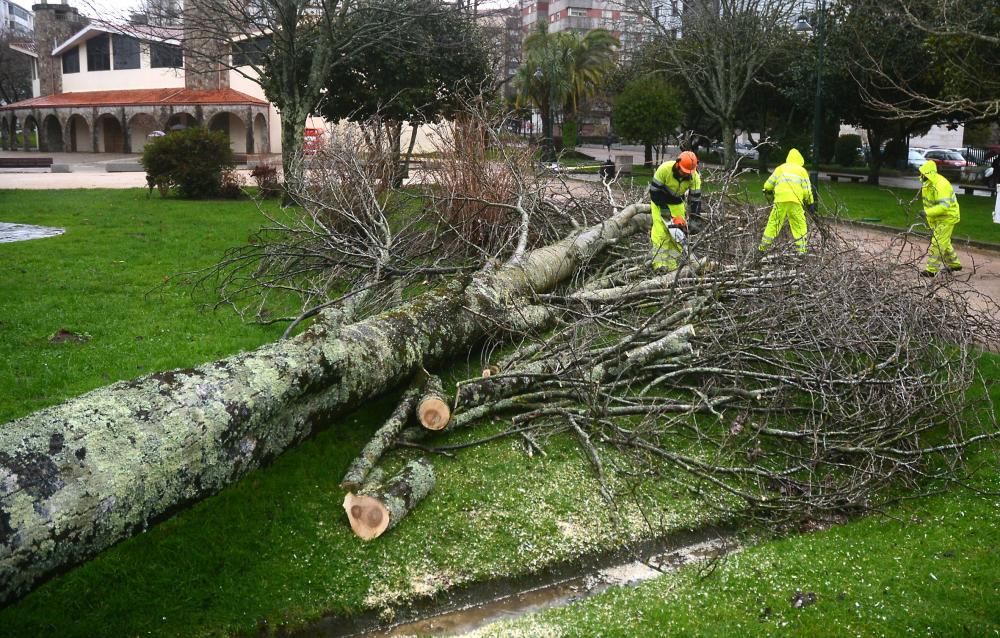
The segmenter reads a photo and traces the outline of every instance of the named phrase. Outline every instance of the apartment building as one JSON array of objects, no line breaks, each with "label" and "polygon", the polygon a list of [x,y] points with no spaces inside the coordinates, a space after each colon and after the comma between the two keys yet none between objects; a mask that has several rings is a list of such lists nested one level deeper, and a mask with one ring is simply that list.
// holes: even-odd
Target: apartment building
[{"label": "apartment building", "polygon": [[596,28],[604,28],[615,34],[621,42],[622,50],[625,55],[648,39],[666,31],[676,37],[680,30],[683,0],[554,0],[548,1],[520,0],[522,34],[526,35],[536,30],[539,24],[545,24],[549,32],[573,31],[581,34]]},{"label": "apartment building", "polygon": [[5,31],[14,34],[20,34],[31,33],[34,28],[34,21],[32,12],[9,0],[0,0],[0,31]]}]

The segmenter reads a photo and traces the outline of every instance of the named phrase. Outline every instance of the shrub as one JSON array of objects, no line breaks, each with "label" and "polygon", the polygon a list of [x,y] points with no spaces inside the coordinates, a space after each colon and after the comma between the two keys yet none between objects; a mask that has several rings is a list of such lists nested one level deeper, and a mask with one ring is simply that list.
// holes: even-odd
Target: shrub
[{"label": "shrub", "polygon": [[847,135],[842,135],[837,139],[834,152],[835,163],[841,166],[848,167],[857,164],[860,154],[860,150],[862,145],[860,136],[855,134],[849,134]]},{"label": "shrub", "polygon": [[779,138],[778,148],[774,153],[774,159],[779,163],[784,162],[790,150],[794,148],[800,152],[806,161],[807,165],[812,165],[812,148],[811,135],[806,132],[787,132]]},{"label": "shrub", "polygon": [[576,147],[578,143],[578,128],[576,122],[571,121],[563,123],[562,132],[562,140],[564,148],[571,149]]},{"label": "shrub", "polygon": [[246,184],[246,179],[238,172],[230,167],[222,171],[220,179],[219,194],[223,197],[229,199],[235,199],[243,196],[243,189]]},{"label": "shrub", "polygon": [[255,181],[263,197],[275,197],[279,195],[280,191],[280,184],[277,167],[267,162],[262,162],[253,168],[250,174]]},{"label": "shrub", "polygon": [[152,140],[145,145],[142,161],[150,183],[176,186],[181,197],[190,198],[213,196],[219,193],[224,169],[233,167],[233,159],[227,135],[220,131],[210,131],[200,126],[170,133]]}]

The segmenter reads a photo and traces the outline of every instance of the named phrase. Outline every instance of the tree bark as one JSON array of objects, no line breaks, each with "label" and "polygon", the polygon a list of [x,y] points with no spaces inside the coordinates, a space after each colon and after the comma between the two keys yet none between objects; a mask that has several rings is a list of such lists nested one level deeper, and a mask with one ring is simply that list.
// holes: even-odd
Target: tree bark
[{"label": "tree bark", "polygon": [[357,492],[367,480],[376,463],[393,444],[401,431],[405,428],[413,414],[422,389],[422,379],[411,384],[400,400],[396,408],[380,429],[375,434],[356,459],[352,463],[340,484],[341,489]]},{"label": "tree bark", "polygon": [[[547,291],[570,276],[610,243],[641,228],[636,214],[649,211],[647,205],[631,205],[607,220],[559,242],[529,252],[517,263],[464,280],[455,280],[400,307],[358,323],[336,327],[321,319],[296,337],[193,368],[163,372],[102,388],[0,426],[0,606],[20,597],[48,577],[84,560],[181,508],[219,491],[351,409],[405,381],[421,368],[446,364],[496,328],[492,317],[510,316],[529,293]],[[546,313],[526,314],[521,322],[544,321]]]}]

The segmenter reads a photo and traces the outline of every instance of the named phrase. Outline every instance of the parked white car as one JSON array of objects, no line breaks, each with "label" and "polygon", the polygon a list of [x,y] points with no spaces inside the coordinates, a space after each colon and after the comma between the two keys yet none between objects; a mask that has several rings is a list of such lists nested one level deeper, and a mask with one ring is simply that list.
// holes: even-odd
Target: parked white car
[{"label": "parked white car", "polygon": [[918,169],[926,160],[924,154],[926,149],[912,148],[909,151],[907,164],[909,168]]},{"label": "parked white car", "polygon": [[758,150],[754,146],[749,143],[737,143],[735,146],[736,155],[754,160],[759,158]]}]

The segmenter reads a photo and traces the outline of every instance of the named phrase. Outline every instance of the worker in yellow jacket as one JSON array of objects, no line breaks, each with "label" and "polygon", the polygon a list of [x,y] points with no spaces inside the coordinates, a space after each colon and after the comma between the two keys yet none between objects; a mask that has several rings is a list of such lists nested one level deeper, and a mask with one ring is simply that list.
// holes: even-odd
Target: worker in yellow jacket
[{"label": "worker in yellow jacket", "polygon": [[[688,212],[693,219],[699,216],[701,204],[701,178],[697,169],[698,159],[694,152],[686,151],[680,153],[677,160],[665,162],[658,167],[650,184],[650,192],[652,221],[651,236],[653,269],[671,271],[679,267],[679,258],[683,255],[688,233]],[[685,195],[688,202],[685,207]]]},{"label": "worker in yellow jacket", "polygon": [[935,162],[928,160],[920,166],[919,171],[922,187],[922,202],[928,225],[933,232],[925,268],[920,274],[927,277],[934,277],[944,267],[951,271],[959,271],[962,267],[959,258],[952,245],[951,238],[954,227],[960,220],[960,209],[953,187],[947,179],[938,173]]},{"label": "worker in yellow jacket", "polygon": [[787,155],[786,162],[778,166],[765,183],[763,189],[765,197],[774,203],[759,246],[760,251],[766,251],[771,247],[787,220],[799,254],[804,254],[807,250],[807,226],[805,214],[805,207],[815,214],[815,205],[811,182],[804,166],[804,158],[797,149],[792,148]]}]

